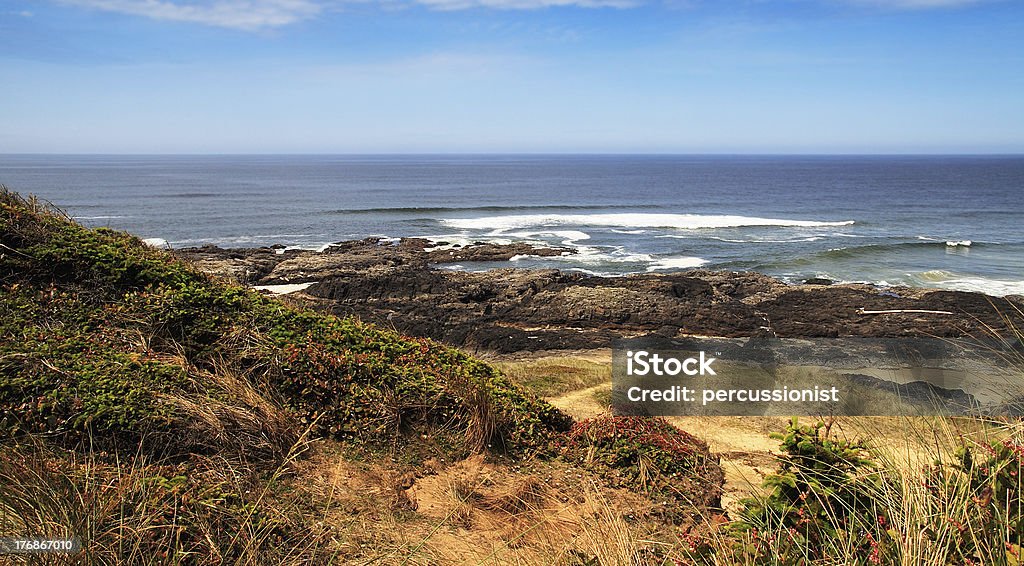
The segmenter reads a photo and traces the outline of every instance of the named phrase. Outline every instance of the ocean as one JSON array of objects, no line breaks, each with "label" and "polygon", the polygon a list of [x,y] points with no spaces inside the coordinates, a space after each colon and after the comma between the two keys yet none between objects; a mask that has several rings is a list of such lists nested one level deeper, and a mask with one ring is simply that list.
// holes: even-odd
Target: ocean
[{"label": "ocean", "polygon": [[0,155],[0,181],[10,189],[51,200],[85,225],[114,227],[176,248],[212,244],[229,248],[279,244],[316,250],[336,241],[369,237],[426,237],[446,246],[481,241],[556,244],[576,248],[577,254],[553,258],[517,257],[506,263],[454,265],[450,268],[481,270],[495,267],[556,268],[609,276],[700,268],[759,271],[794,283],[816,276],[838,281],[982,291],[993,295],[1024,294],[1024,156],[678,156],[540,155],[390,156],[106,156]]}]

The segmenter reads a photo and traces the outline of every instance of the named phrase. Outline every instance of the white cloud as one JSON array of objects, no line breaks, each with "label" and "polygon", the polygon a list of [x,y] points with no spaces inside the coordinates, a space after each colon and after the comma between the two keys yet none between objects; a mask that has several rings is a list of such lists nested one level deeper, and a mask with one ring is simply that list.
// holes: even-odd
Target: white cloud
[{"label": "white cloud", "polygon": [[563,6],[573,6],[587,8],[601,8],[605,7],[626,8],[636,6],[638,2],[631,0],[413,0],[417,3],[440,10],[457,10],[481,7],[498,9],[517,10],[524,10]]},{"label": "white cloud", "polygon": [[254,30],[284,26],[315,16],[322,8],[312,0],[63,0],[67,3],[93,9],[145,17],[152,19],[196,23],[213,26],[249,30]]},{"label": "white cloud", "polygon": [[[442,11],[451,11],[481,8],[508,10],[530,10],[555,7],[604,8],[631,8],[643,4],[645,0],[57,0],[64,3],[94,9],[170,21],[188,22],[250,31],[284,26],[314,17],[323,10],[325,4],[335,4],[376,2],[385,5],[415,4]],[[980,3],[985,0],[829,0],[849,4],[870,5],[897,10],[958,7]],[[32,17],[32,12],[24,11],[16,14],[25,17]],[[684,3],[689,6],[689,0],[677,0]],[[674,0],[661,0],[668,3]]]},{"label": "white cloud", "polygon": [[882,7],[894,9],[917,9],[957,7],[970,5],[978,3],[983,0],[853,0],[854,3],[876,5]]},{"label": "white cloud", "polygon": [[[375,0],[58,0],[64,3],[88,8],[161,20],[196,23],[213,26],[246,30],[255,30],[285,26],[314,17],[323,10],[325,3],[338,5],[348,2],[366,2]],[[382,4],[418,4],[435,10],[450,11],[477,8],[486,8],[512,10],[527,10],[563,6],[572,6],[584,8],[626,8],[638,5],[641,0],[376,0]]]}]

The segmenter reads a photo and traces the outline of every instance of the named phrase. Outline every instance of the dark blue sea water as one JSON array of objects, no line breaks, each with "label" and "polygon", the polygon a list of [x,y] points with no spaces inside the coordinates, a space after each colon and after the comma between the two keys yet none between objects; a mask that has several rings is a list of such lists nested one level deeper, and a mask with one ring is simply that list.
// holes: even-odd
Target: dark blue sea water
[{"label": "dark blue sea water", "polygon": [[[985,291],[993,294],[1024,293],[1024,157],[680,156],[9,156],[0,156],[0,184],[53,201],[85,224],[110,226],[180,247],[212,243],[224,246],[288,245],[315,248],[341,240],[374,236],[420,236],[451,244],[481,241],[556,243],[578,248],[579,254],[558,258],[516,258],[509,264],[522,267],[553,267],[605,274],[675,270],[698,266],[718,269],[755,270],[796,281],[809,277]],[[499,265],[465,265],[475,270]]]}]

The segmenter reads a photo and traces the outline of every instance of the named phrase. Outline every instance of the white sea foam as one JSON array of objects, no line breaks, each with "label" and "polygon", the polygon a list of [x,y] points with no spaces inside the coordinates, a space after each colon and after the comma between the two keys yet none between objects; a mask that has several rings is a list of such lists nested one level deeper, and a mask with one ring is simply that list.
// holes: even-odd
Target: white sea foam
[{"label": "white sea foam", "polygon": [[606,261],[613,263],[648,263],[655,260],[650,254],[642,253],[632,253],[619,249],[606,257]]},{"label": "white sea foam", "polygon": [[561,214],[539,215],[509,215],[474,218],[444,219],[440,221],[445,225],[466,230],[491,230],[495,235],[512,230],[536,227],[567,226],[601,226],[625,228],[661,228],[684,229],[721,228],[756,226],[807,227],[845,226],[854,224],[853,220],[835,222],[751,217],[732,215],[665,214],[648,213],[614,213],[610,214]]},{"label": "white sea foam", "polygon": [[622,246],[595,246],[577,245],[573,247],[576,253],[564,253],[558,256],[543,257],[543,261],[552,261],[574,266],[582,265],[592,267],[609,266],[615,264],[635,264],[637,269],[653,261],[653,257],[649,254],[632,252],[628,251]]},{"label": "white sea foam", "polygon": [[647,267],[647,272],[670,269],[684,269],[698,267],[707,263],[707,260],[697,257],[667,257],[656,259],[651,265]]},{"label": "white sea foam", "polygon": [[166,239],[160,238],[147,238],[142,240],[146,245],[153,247],[167,247],[168,243]]},{"label": "white sea foam", "polygon": [[[598,266],[617,262],[616,257],[597,248],[585,246],[580,246],[575,249],[577,253],[568,255],[562,255],[555,257],[545,258],[548,259],[573,264],[580,264],[592,266]],[[620,258],[619,262],[623,261]]]},{"label": "white sea foam", "polygon": [[920,281],[928,283],[944,282],[958,278],[959,275],[949,271],[945,270],[936,269],[915,274],[911,276]]},{"label": "white sea foam", "polygon": [[333,244],[324,244],[316,248],[312,248],[308,246],[290,245],[286,246],[282,248],[277,248],[274,250],[276,255],[282,255],[286,252],[292,250],[308,250],[313,249],[318,251],[322,251],[331,246]]},{"label": "white sea foam", "polygon": [[[722,237],[710,236],[707,238],[728,243],[787,243],[810,242],[819,241],[826,236],[811,236],[800,238],[778,239],[752,237],[750,238],[728,238]],[[664,235],[656,237],[661,238],[674,238],[687,239],[687,236]]]},{"label": "white sea foam", "polygon": [[976,291],[995,296],[1018,295],[1024,295],[1024,281],[1015,281],[999,280],[976,277],[964,277],[947,281],[942,284],[943,287],[956,290],[971,291]]},{"label": "white sea foam", "polygon": [[946,245],[950,247],[970,247],[974,243],[970,240],[964,240],[956,241],[950,240],[952,241],[946,241]]},{"label": "white sea foam", "polygon": [[615,273],[611,272],[599,271],[592,270],[579,267],[571,267],[566,269],[563,271],[576,272],[583,273],[587,275],[602,277],[616,277],[622,275]]},{"label": "white sea foam", "polygon": [[1024,281],[996,279],[960,274],[945,270],[933,270],[911,275],[910,277],[914,282],[926,287],[934,287],[953,290],[979,292],[995,296],[1015,295],[1024,294]]},{"label": "white sea foam", "polygon": [[[212,244],[225,247],[256,245],[264,245],[289,242],[300,240],[307,240],[311,238],[322,238],[327,234],[256,234],[232,237],[210,238],[211,239],[196,238],[177,240],[173,243],[180,246],[186,246]],[[315,249],[318,244],[312,243],[296,246],[302,249]]]},{"label": "white sea foam", "polygon": [[560,238],[563,245],[572,245],[579,241],[591,239],[591,236],[585,232],[572,230],[555,230],[553,231],[526,231],[508,232],[502,231],[501,234],[508,237],[519,238],[526,240],[534,238]]},{"label": "white sea foam", "polygon": [[[484,237],[468,237],[463,234],[448,234],[444,235],[430,235],[421,237],[434,243],[434,246],[429,246],[424,248],[425,252],[444,250],[458,249],[479,242],[490,243],[500,245],[507,245],[513,243],[513,239],[508,238]],[[536,245],[550,245],[537,240]]]}]

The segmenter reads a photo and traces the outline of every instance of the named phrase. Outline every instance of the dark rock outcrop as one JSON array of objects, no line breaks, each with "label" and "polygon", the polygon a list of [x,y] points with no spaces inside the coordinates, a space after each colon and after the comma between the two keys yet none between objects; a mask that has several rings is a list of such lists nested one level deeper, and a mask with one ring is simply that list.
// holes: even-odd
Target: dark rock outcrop
[{"label": "dark rock outcrop", "polygon": [[[974,337],[982,340],[992,330],[1007,329],[1004,316],[1020,312],[1021,302],[974,293],[907,288],[880,288],[859,284],[813,284],[791,285],[759,273],[694,270],[677,273],[600,277],[559,270],[493,269],[484,273],[432,268],[438,264],[503,261],[517,255],[561,255],[573,252],[563,248],[534,248],[525,244],[502,245],[486,243],[457,247],[436,245],[424,239],[405,239],[395,243],[368,239],[335,244],[321,252],[271,249],[223,250],[211,247],[178,250],[178,255],[194,260],[200,268],[250,284],[263,285],[314,282],[303,295],[314,307],[341,315],[351,315],[413,335],[430,337],[468,348],[505,352],[608,347],[612,338],[637,335],[747,337],[759,332],[790,338],[873,337]],[[912,312],[865,314],[861,311],[941,311],[952,314]]]}]

